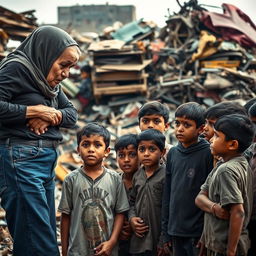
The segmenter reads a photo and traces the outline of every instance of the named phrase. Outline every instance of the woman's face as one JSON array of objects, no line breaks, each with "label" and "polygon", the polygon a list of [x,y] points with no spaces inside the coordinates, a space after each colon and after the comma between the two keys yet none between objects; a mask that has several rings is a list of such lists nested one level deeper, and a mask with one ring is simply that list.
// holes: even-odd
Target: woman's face
[{"label": "woman's face", "polygon": [[54,87],[67,77],[69,77],[70,68],[74,66],[77,62],[79,58],[79,50],[77,46],[71,46],[66,48],[60,56],[56,59],[51,68],[48,74],[46,79],[48,83],[51,87]]}]

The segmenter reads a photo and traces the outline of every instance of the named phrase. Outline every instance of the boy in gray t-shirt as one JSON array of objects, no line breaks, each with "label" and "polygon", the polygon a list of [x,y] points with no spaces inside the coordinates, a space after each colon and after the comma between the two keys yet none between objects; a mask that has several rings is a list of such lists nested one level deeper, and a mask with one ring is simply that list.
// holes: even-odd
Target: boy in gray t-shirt
[{"label": "boy in gray t-shirt", "polygon": [[106,128],[96,123],[90,123],[83,128],[77,135],[78,151],[84,163],[82,167],[74,171],[67,175],[64,181],[62,195],[58,210],[62,213],[61,222],[61,234],[62,256],[95,255],[107,255],[118,256],[117,244],[118,237],[123,225],[124,217],[123,213],[129,210],[129,205],[125,189],[120,175],[114,171],[108,170],[102,166],[103,159],[109,154],[109,147],[110,135]]},{"label": "boy in gray t-shirt", "polygon": [[247,255],[250,242],[249,241],[247,226],[249,221],[252,205],[252,184],[251,173],[249,169],[249,163],[242,154],[250,145],[254,136],[254,128],[252,123],[245,115],[233,114],[224,116],[217,120],[214,126],[214,135],[211,141],[211,150],[212,154],[222,157],[224,163],[219,163],[217,167],[209,174],[196,199],[196,205],[204,211],[205,211],[204,228],[201,241],[206,247],[207,255],[223,255],[232,256],[236,255],[243,256]]}]

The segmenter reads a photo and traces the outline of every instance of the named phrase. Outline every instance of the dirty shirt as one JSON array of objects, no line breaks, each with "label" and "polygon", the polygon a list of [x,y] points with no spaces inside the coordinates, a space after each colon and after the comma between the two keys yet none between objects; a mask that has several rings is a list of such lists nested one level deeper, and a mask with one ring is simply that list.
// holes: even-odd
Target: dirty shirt
[{"label": "dirty shirt", "polygon": [[[249,217],[251,213],[252,203],[252,178],[248,162],[243,155],[239,157],[236,157],[228,161],[217,166],[209,175],[207,179],[201,188],[203,191],[207,192],[210,200],[217,203],[221,204],[221,206],[225,208],[233,204],[243,204],[245,215],[244,222],[238,244],[236,255],[243,256],[247,255],[249,244],[248,230],[246,228],[249,221]],[[216,217],[209,213],[205,213],[204,228],[202,239],[204,242],[207,249],[226,255],[229,229],[229,220],[223,220]]]},{"label": "dirty shirt", "polygon": [[213,160],[208,142],[200,138],[198,142],[186,148],[180,143],[176,146],[172,147],[168,153],[167,159],[165,184],[163,196],[162,217],[162,229],[165,243],[171,240],[170,236],[174,236],[192,238],[200,237],[203,229],[204,214],[195,204],[195,199],[200,190],[201,185],[204,183],[208,175],[211,171],[213,167]]},{"label": "dirty shirt", "polygon": [[[67,214],[71,216],[68,253],[69,256],[89,256],[94,255],[94,248],[103,242],[109,240],[113,227],[115,215],[129,210],[129,205],[124,185],[120,176],[117,172],[104,168],[103,174],[94,180],[92,179],[83,172],[83,168],[82,167],[68,174],[64,181],[62,195],[58,210],[63,213]],[[111,255],[114,256],[118,255],[118,249],[115,245]]]},{"label": "dirty shirt", "polygon": [[154,173],[152,176],[148,177],[146,175],[144,167],[142,167],[134,174],[133,179],[133,185],[132,190],[130,196],[130,201],[129,220],[133,217],[138,217],[142,218],[145,224],[149,226],[149,230],[142,239],[133,234],[131,238],[130,247],[130,253],[142,253],[146,251],[151,251],[156,254],[157,245],[159,241],[161,230],[161,217],[162,195],[164,183],[165,175],[165,166],[163,163]]}]

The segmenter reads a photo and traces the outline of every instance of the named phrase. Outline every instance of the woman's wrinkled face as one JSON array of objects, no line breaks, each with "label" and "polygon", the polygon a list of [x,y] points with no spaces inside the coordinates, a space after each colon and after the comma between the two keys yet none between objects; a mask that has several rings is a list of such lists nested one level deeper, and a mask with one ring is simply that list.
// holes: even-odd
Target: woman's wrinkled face
[{"label": "woman's wrinkled face", "polygon": [[56,59],[51,68],[48,74],[46,79],[48,83],[51,87],[55,87],[57,85],[63,80],[68,77],[69,77],[70,68],[72,67],[78,62],[80,54],[77,46],[71,46],[66,48],[60,56]]}]

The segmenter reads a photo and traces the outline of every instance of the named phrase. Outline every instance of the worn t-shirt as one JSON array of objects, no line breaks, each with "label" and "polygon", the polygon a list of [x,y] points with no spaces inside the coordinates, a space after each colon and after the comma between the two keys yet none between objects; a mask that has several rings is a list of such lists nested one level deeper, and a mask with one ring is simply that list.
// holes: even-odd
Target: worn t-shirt
[{"label": "worn t-shirt", "polygon": [[132,190],[130,196],[130,201],[129,220],[133,217],[138,217],[142,218],[145,224],[149,226],[149,231],[141,238],[137,237],[133,232],[131,239],[130,248],[130,253],[134,254],[141,253],[148,251],[152,251],[154,255],[155,255],[160,236],[161,230],[161,218],[162,196],[165,177],[165,165],[163,164],[149,177],[147,177],[144,166],[142,167],[134,174],[133,179],[133,185]]},{"label": "worn t-shirt", "polygon": [[[247,255],[247,251],[249,247],[249,242],[247,226],[251,212],[252,202],[252,186],[248,161],[242,156],[232,159],[217,166],[210,174],[201,188],[203,191],[207,192],[210,200],[217,203],[220,203],[222,207],[227,207],[231,204],[243,204],[245,213],[245,217],[237,250],[237,255],[242,256]],[[204,225],[204,229],[202,238],[207,248],[213,251],[224,254],[226,253],[228,240],[229,224],[229,220],[223,220],[215,217],[213,214],[205,213]]]},{"label": "worn t-shirt", "polygon": [[[104,168],[103,174],[94,180],[92,179],[83,172],[83,168],[79,168],[68,175],[65,178],[62,189],[62,195],[58,210],[63,213],[70,215],[71,219],[69,237],[69,241],[68,256],[85,256],[94,255],[93,249],[101,243],[108,240],[111,236],[115,215],[129,210],[129,205],[124,185],[120,176],[117,172]],[[118,255],[117,245],[113,250],[111,255],[114,256]]]}]

